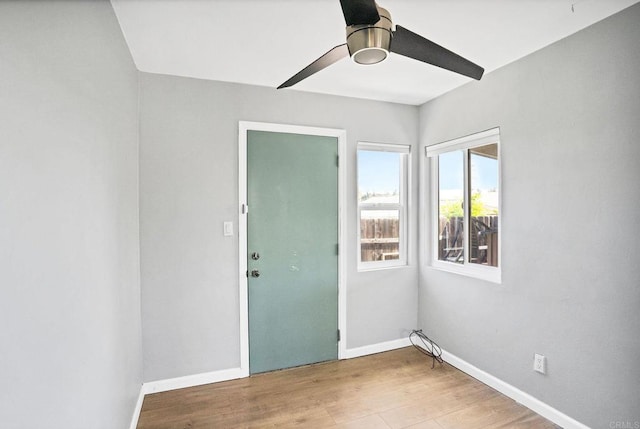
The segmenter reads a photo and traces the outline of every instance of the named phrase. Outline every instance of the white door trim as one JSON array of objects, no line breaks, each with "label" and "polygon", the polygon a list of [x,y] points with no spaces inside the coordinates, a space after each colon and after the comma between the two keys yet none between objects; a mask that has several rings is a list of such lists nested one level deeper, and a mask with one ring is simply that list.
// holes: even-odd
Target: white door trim
[{"label": "white door trim", "polygon": [[247,206],[247,134],[249,130],[334,137],[338,139],[338,152],[340,160],[338,168],[338,237],[339,245],[338,268],[338,326],[341,336],[338,346],[338,359],[344,359],[346,355],[347,332],[346,325],[346,233],[347,208],[346,199],[346,168],[345,164],[347,139],[346,130],[281,124],[239,121],[239,211],[238,228],[239,250],[239,269],[238,273],[239,285],[240,347],[241,372],[244,377],[249,376],[248,292],[247,265],[247,213],[251,208]]}]

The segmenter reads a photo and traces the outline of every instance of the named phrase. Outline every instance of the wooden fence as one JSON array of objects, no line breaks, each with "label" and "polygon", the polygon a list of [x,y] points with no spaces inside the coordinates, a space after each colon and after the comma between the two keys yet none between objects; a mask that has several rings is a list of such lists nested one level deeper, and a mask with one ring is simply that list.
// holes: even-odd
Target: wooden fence
[{"label": "wooden fence", "polygon": [[[470,224],[471,229],[470,240],[470,256],[469,261],[475,263],[492,266],[497,266],[498,262],[498,246],[499,216],[495,215],[491,216],[480,216],[472,217]],[[452,217],[450,218],[440,218],[439,227],[439,242],[438,259],[453,262],[462,262],[463,258],[463,217]]]},{"label": "wooden fence", "polygon": [[361,260],[364,262],[371,261],[399,259],[399,223],[398,219],[361,219],[360,227],[361,229]]},{"label": "wooden fence", "polygon": [[[361,257],[363,262],[370,261],[399,259],[399,219],[361,219]],[[476,216],[471,218],[470,251],[470,262],[497,267],[498,261],[498,247],[499,215],[491,216]],[[453,262],[463,262],[463,217],[452,217],[450,218],[440,218],[439,229],[440,233],[438,259]]]}]

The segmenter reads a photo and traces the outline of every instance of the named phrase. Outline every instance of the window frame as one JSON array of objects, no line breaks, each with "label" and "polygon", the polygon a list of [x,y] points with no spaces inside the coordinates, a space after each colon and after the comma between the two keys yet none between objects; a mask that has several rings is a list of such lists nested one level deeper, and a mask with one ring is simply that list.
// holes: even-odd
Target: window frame
[{"label": "window frame", "polygon": [[[402,144],[358,142],[356,152],[356,187],[357,219],[357,271],[366,271],[403,267],[408,266],[408,227],[409,215],[410,173],[410,166],[411,146]],[[401,160],[399,170],[400,176],[399,191],[399,203],[362,203],[357,195],[360,186],[358,173],[359,165],[359,154],[360,150],[369,151],[389,152],[401,155]],[[399,255],[398,259],[375,261],[362,261],[361,226],[361,214],[363,210],[367,211],[384,210],[399,210],[399,244],[398,249]]]},{"label": "window frame", "polygon": [[[476,278],[500,284],[502,268],[502,210],[501,149],[500,128],[496,127],[488,130],[425,147],[425,154],[431,170],[431,189],[430,204],[431,224],[430,228],[432,236],[430,241],[431,253],[430,264],[433,268]],[[470,251],[469,235],[470,227],[470,180],[469,150],[481,146],[497,143],[497,167],[499,232],[497,237],[498,243],[498,266],[496,267],[473,263],[469,261]],[[463,184],[463,222],[464,233],[463,242],[463,264],[438,259],[439,233],[439,155],[455,151],[463,151],[463,171],[464,175]]]}]

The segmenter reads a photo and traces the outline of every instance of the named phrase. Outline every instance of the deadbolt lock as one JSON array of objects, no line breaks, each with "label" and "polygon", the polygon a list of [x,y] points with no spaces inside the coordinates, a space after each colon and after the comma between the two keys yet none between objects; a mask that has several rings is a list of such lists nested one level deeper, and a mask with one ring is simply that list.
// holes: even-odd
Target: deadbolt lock
[{"label": "deadbolt lock", "polygon": [[261,257],[260,256],[258,252],[253,252],[251,255],[251,259],[253,260],[257,260]]}]

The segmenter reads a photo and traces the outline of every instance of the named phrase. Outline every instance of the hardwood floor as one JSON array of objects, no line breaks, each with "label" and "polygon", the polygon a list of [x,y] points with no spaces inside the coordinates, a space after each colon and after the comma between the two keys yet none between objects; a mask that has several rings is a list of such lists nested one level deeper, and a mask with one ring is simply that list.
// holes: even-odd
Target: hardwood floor
[{"label": "hardwood floor", "polygon": [[364,357],[320,364],[257,375],[248,378],[149,395],[145,397],[137,429],[279,428],[298,427],[305,428],[375,429],[404,428],[420,429],[513,428],[558,428],[554,424],[464,373],[446,364],[431,367],[431,359],[411,347]]}]

